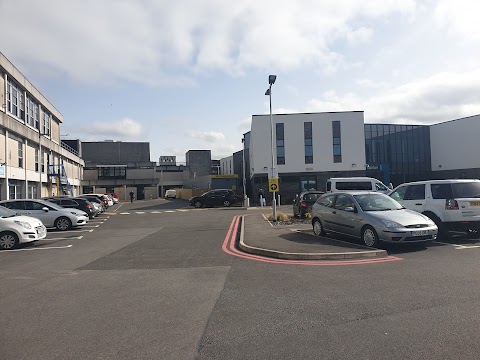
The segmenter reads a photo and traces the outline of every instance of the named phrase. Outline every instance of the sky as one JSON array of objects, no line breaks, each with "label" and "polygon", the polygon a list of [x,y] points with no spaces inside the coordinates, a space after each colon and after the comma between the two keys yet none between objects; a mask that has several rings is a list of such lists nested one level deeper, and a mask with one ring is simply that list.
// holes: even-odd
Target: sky
[{"label": "sky", "polygon": [[264,95],[268,85],[268,75],[274,74],[278,76],[272,88],[273,113],[364,111],[365,123],[430,124],[480,114],[480,29],[477,18],[480,11],[480,2],[472,0],[381,0],[376,1],[344,0],[239,0],[235,1],[207,0],[0,0],[1,29],[0,50],[63,115],[61,139],[80,139],[84,141],[144,141],[150,143],[151,161],[158,161],[160,155],[177,156],[177,162],[184,162],[187,150],[210,149],[214,160],[226,157],[242,148],[241,139],[250,128],[252,114],[269,114],[269,97]]}]

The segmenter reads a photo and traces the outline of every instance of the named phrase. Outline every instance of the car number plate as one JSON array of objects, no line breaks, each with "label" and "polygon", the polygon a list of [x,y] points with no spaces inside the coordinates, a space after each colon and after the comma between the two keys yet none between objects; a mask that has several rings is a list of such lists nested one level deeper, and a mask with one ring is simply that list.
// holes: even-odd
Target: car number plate
[{"label": "car number plate", "polygon": [[476,201],[474,202],[470,202],[470,206],[480,206],[480,201]]},{"label": "car number plate", "polygon": [[428,235],[428,231],[426,230],[419,230],[417,231],[411,231],[411,236],[417,236]]}]

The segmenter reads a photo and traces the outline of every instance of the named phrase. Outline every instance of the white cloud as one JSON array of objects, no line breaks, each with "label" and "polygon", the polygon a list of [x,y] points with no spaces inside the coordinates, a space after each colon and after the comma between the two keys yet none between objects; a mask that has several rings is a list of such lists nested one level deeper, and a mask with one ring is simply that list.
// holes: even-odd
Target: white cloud
[{"label": "white cloud", "polygon": [[223,133],[219,132],[214,132],[196,131],[192,130],[188,132],[189,137],[193,139],[199,140],[203,142],[210,143],[216,143],[220,141],[224,141],[225,140],[225,136]]},{"label": "white cloud", "polygon": [[311,111],[341,111],[364,110],[366,122],[406,122],[430,124],[480,113],[480,99],[477,95],[480,91],[480,68],[469,72],[461,73],[448,72],[417,80],[386,90],[379,94],[371,96],[363,96],[353,93],[338,94],[332,90],[325,92],[321,98],[311,100],[308,106]]},{"label": "white cloud", "polygon": [[232,3],[218,0],[161,2],[148,0],[138,2],[113,0],[107,1],[86,0],[80,1],[48,0],[37,2],[26,0],[0,1],[0,13],[10,15],[2,18],[3,29],[22,29],[17,37],[13,31],[0,39],[0,47],[8,57],[25,69],[42,65],[46,70],[64,74],[76,81],[104,85],[126,80],[150,84],[162,84],[188,86],[194,85],[193,76],[214,70],[239,76],[249,68],[268,69],[294,69],[309,64],[321,68],[321,72],[333,73],[345,59],[330,47],[337,40],[368,41],[372,35],[372,30],[361,25],[351,24],[358,18],[373,19],[392,14],[414,14],[416,6],[413,0],[386,0],[368,3],[355,0],[331,1],[266,1],[243,0]]},{"label": "white cloud", "polygon": [[85,128],[71,129],[79,136],[83,135],[82,139],[89,139],[89,141],[100,140],[140,140],[144,135],[143,125],[135,120],[128,118],[124,118],[122,119],[105,122],[95,122],[90,125],[89,128]]}]

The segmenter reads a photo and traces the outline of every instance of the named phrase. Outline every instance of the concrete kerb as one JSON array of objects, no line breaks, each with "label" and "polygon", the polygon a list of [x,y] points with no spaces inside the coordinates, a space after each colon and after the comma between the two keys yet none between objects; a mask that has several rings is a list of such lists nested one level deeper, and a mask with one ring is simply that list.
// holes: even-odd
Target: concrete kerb
[{"label": "concrete kerb", "polygon": [[379,249],[354,252],[324,253],[293,253],[278,251],[256,247],[248,245],[244,242],[244,227],[245,221],[244,216],[241,216],[239,248],[244,251],[251,254],[286,260],[340,260],[363,259],[379,258],[388,256],[387,251]]}]

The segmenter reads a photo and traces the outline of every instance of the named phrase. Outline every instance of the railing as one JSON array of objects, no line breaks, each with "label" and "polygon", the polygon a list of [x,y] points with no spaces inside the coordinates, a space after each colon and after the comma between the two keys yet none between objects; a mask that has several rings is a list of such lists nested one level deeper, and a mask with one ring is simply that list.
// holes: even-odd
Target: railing
[{"label": "railing", "polygon": [[72,153],[77,156],[79,156],[79,155],[78,151],[74,149],[68,145],[66,144],[62,141],[61,142],[61,147],[66,150]]}]

